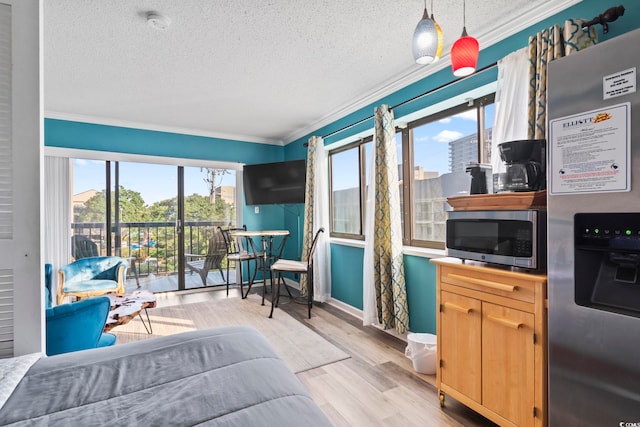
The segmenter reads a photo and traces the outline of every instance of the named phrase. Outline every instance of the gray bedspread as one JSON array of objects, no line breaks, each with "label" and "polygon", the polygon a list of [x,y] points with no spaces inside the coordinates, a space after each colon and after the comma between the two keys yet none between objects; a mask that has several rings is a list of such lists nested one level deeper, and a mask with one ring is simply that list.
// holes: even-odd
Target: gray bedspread
[{"label": "gray bedspread", "polygon": [[327,426],[331,425],[302,384],[276,354],[263,336],[255,330],[247,327],[226,327],[184,333],[150,340],[44,358],[33,365],[0,411],[0,425],[59,426],[181,426],[204,425],[229,426]]}]

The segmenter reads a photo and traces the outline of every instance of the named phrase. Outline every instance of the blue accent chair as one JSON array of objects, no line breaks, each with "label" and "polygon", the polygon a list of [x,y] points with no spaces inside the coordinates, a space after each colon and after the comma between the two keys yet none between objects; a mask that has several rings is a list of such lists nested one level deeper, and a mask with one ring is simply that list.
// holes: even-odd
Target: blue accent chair
[{"label": "blue accent chair", "polygon": [[105,296],[81,300],[77,302],[59,305],[55,307],[46,309],[46,352],[48,356],[99,347],[115,345],[116,336],[109,333],[103,333],[110,306],[110,299]]},{"label": "blue accent chair", "polygon": [[57,305],[61,304],[66,296],[75,296],[79,298],[101,295],[112,292],[122,294],[125,292],[125,281],[128,264],[126,260],[122,258],[114,256],[100,256],[83,258],[66,265],[59,269],[59,279],[57,297]]},{"label": "blue accent chair", "polygon": [[52,264],[47,263],[45,266],[45,308],[50,308],[52,305],[52,268]]}]

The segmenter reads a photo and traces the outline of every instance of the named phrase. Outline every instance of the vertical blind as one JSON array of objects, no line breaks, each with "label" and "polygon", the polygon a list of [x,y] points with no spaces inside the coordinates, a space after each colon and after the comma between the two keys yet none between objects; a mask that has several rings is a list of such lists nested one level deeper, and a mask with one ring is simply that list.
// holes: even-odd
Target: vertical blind
[{"label": "vertical blind", "polygon": [[[13,186],[11,112],[11,94],[12,90],[11,79],[11,6],[0,3],[0,240],[13,240]],[[13,292],[14,284],[12,268],[0,268],[0,357],[13,357],[13,340],[14,323],[13,308],[14,303]]]}]

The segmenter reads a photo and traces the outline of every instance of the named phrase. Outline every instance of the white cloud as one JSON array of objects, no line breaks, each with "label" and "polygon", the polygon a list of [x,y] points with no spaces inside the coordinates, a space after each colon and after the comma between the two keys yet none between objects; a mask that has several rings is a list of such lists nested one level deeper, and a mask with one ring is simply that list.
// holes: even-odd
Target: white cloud
[{"label": "white cloud", "polygon": [[449,117],[445,118],[444,118],[438,121],[440,123],[447,124],[451,122],[451,118]]},{"label": "white cloud", "polygon": [[434,140],[438,142],[447,143],[460,138],[464,135],[460,132],[451,130],[443,130],[434,137]]},{"label": "white cloud", "polygon": [[429,140],[429,136],[423,135],[425,136],[421,136],[414,139],[414,143],[421,143],[428,142]]},{"label": "white cloud", "polygon": [[460,118],[466,120],[476,121],[477,119],[477,110],[475,109],[470,109],[472,110],[467,110],[454,116],[455,117]]}]

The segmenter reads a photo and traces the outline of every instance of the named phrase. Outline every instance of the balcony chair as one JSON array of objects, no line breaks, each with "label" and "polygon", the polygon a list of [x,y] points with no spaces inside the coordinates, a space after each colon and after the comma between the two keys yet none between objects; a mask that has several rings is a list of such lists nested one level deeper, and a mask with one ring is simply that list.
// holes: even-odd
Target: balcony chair
[{"label": "balcony chair", "polygon": [[[224,282],[225,278],[222,266],[222,262],[227,253],[225,241],[222,233],[219,229],[209,240],[206,255],[198,254],[185,254],[186,261],[185,262],[190,271],[198,273],[205,287],[207,286],[207,277],[210,270],[218,269]],[[228,293],[228,275],[227,277],[227,295]]]},{"label": "balcony chair", "polygon": [[[226,267],[227,275],[226,280],[227,296],[229,292],[229,266],[232,261],[235,267],[239,266],[239,276],[241,295],[242,298],[246,298],[257,273],[257,258],[262,256],[262,254],[251,251],[248,243],[249,239],[245,237],[235,237],[231,234],[235,231],[246,231],[246,225],[243,225],[242,228],[229,228],[225,229],[218,227],[219,231],[223,237],[226,249],[227,263]],[[247,268],[247,273],[250,278],[248,282],[249,287],[246,294],[244,294],[243,287],[243,263],[246,262]],[[250,264],[254,260],[254,271],[252,276],[251,273]]]},{"label": "balcony chair", "polygon": [[317,230],[313,239],[312,244],[307,254],[303,257],[301,261],[284,259],[277,260],[271,267],[271,272],[277,274],[276,288],[272,296],[272,303],[269,318],[273,316],[274,307],[278,306],[280,295],[280,284],[284,283],[285,289],[289,290],[283,279],[283,272],[296,273],[301,275],[305,274],[307,277],[307,295],[308,317],[311,318],[311,311],[313,303],[313,256],[319,239],[320,233],[324,233],[324,227]]},{"label": "balcony chair", "polygon": [[98,247],[96,243],[88,237],[80,234],[76,234],[71,237],[71,247],[72,255],[75,260],[88,257],[95,257],[100,255],[98,249]]},{"label": "balcony chair", "polygon": [[109,333],[103,333],[110,307],[110,299],[104,296],[93,298],[89,298],[78,302],[59,305],[45,310],[46,316],[46,352],[48,356],[99,347],[115,345],[116,336]]},{"label": "balcony chair", "polygon": [[59,280],[57,296],[57,304],[61,304],[66,296],[75,296],[78,298],[101,295],[113,292],[120,294],[125,293],[125,280],[128,263],[125,259],[113,256],[103,256],[99,257],[94,257],[82,258],[64,266],[59,269]]}]

